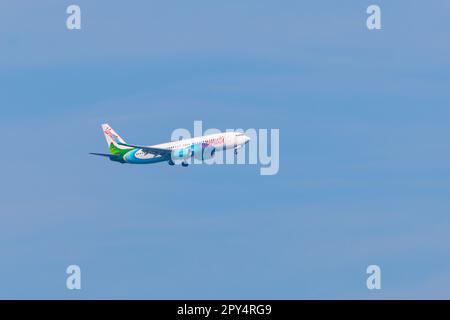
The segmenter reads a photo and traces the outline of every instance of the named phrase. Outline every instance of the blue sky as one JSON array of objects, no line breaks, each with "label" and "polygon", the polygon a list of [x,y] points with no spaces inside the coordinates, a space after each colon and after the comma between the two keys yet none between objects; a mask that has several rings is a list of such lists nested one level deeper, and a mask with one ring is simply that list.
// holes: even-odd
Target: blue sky
[{"label": "blue sky", "polygon": [[[84,299],[105,298],[169,299],[260,298],[273,299],[348,298],[450,298],[450,155],[449,146],[450,94],[450,4],[446,1],[268,1],[134,1],[130,3],[103,1],[54,1],[1,1],[0,8],[0,126],[5,154],[1,157],[0,298],[35,298]],[[170,167],[166,163],[143,166],[121,165],[87,155],[108,150],[99,125],[106,120],[130,143],[153,144],[167,141],[175,128],[193,129],[193,120],[202,120],[205,128],[280,128],[280,172],[274,176],[260,176],[258,166],[210,166]],[[75,2],[82,9],[82,31],[68,31],[65,26],[66,7]],[[382,31],[368,31],[365,24],[367,5],[378,3],[382,11]],[[82,291],[67,291],[65,268],[72,263],[82,267]],[[382,290],[370,292],[366,287],[366,267],[372,263],[382,267]]]}]

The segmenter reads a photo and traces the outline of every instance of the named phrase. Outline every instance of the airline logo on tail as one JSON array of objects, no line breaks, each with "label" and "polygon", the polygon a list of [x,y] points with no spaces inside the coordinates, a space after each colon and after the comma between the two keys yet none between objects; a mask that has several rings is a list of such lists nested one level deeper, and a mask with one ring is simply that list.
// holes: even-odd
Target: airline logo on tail
[{"label": "airline logo on tail", "polygon": [[120,144],[120,142],[119,137],[115,134],[111,132],[112,128],[108,126],[104,129],[103,133],[112,139],[112,140],[118,144]]}]

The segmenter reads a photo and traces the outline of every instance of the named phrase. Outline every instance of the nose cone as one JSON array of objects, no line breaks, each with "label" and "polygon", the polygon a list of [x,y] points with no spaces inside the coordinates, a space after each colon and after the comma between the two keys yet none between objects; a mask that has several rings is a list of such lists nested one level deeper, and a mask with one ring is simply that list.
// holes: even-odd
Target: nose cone
[{"label": "nose cone", "polygon": [[244,138],[244,142],[247,143],[250,141],[250,137],[249,137],[245,135]]}]

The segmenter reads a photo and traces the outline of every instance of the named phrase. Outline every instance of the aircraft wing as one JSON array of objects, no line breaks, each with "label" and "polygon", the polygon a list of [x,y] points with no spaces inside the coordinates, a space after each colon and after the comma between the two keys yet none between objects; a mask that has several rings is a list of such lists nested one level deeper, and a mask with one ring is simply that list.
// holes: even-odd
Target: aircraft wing
[{"label": "aircraft wing", "polygon": [[126,144],[124,143],[117,143],[123,146],[141,149],[142,150],[147,153],[151,153],[151,154],[164,156],[169,154],[173,151],[169,149],[158,148],[142,146]]}]

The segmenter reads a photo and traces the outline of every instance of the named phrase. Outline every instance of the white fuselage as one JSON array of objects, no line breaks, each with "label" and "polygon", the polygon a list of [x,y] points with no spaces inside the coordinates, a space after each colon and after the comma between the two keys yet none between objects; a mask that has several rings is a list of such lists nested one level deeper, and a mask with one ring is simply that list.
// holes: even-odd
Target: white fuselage
[{"label": "white fuselage", "polygon": [[[170,142],[149,146],[153,148],[169,149],[175,152],[178,150],[189,148],[193,145],[202,145],[206,144],[210,147],[218,151],[232,148],[236,149],[240,148],[248,142],[250,138],[244,134],[239,132],[228,132],[224,133],[220,133],[208,135]],[[167,159],[159,155],[148,153],[141,149],[134,153],[135,160],[154,160],[151,162],[165,161]]]}]

